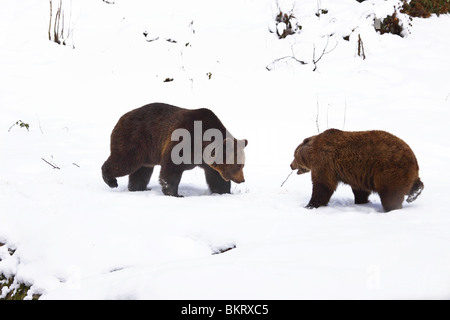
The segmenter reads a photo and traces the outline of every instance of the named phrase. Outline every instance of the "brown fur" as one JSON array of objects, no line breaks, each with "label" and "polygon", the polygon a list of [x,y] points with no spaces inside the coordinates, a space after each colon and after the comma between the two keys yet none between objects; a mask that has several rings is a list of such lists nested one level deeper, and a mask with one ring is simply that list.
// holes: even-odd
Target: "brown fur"
[{"label": "brown fur", "polygon": [[314,208],[327,205],[339,182],[342,182],[351,186],[355,197],[355,204],[367,203],[370,192],[378,193],[385,211],[400,209],[405,195],[409,195],[407,202],[414,201],[420,193],[424,187],[418,175],[419,167],[414,153],[404,141],[387,132],[381,131],[347,132],[334,129],[330,129],[318,135],[307,138],[295,149],[294,160],[291,164],[291,170],[298,170],[298,175],[311,171],[311,175],[313,186],[312,196],[307,208]]},{"label": "brown fur", "polygon": [[[111,154],[102,167],[102,173],[105,183],[114,188],[118,186],[116,177],[129,175],[128,190],[133,191],[139,191],[146,190],[155,165],[161,165],[160,180],[164,194],[178,197],[178,187],[183,171],[191,169],[198,166],[204,169],[207,182],[212,193],[230,193],[231,181],[238,183],[244,182],[243,164],[238,164],[236,151],[233,164],[207,164],[203,161],[200,165],[193,164],[173,164],[171,157],[172,148],[180,142],[171,140],[172,132],[177,129],[186,129],[191,133],[192,149],[194,141],[194,121],[202,121],[202,137],[206,130],[215,128],[220,131],[225,139],[227,131],[215,114],[210,109],[202,109],[190,110],[160,103],[153,103],[131,111],[125,114],[120,118],[111,135]],[[207,145],[212,142],[202,142],[202,151]],[[235,145],[238,145],[237,140],[233,138]],[[192,151],[192,161],[194,158],[194,151]],[[247,146],[247,140],[244,141]]]}]

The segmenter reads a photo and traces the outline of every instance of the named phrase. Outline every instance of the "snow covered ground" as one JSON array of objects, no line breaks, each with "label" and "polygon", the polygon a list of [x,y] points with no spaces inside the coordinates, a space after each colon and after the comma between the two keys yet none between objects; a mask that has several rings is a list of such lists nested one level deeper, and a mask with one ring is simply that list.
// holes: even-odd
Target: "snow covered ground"
[{"label": "snow covered ground", "polygon": [[[411,20],[404,38],[390,34],[379,35],[373,28],[374,20],[393,13],[397,0],[277,1],[284,12],[292,10],[302,28],[299,33],[280,40],[272,32],[279,9],[275,0],[111,1],[64,0],[66,30],[71,30],[66,47],[48,41],[49,2],[45,0],[0,0],[0,244],[0,274],[15,275],[15,282],[30,285],[29,297],[36,292],[44,299],[405,299],[427,298],[450,299],[450,214],[448,196],[450,149],[448,121],[450,117],[450,16]],[[109,135],[121,114],[150,102],[164,102],[188,108],[208,107],[215,112],[234,136],[248,139],[245,184],[231,186],[233,195],[210,195],[201,170],[185,172],[180,187],[182,199],[163,196],[155,172],[150,183],[151,192],[128,193],[126,177],[119,179],[119,189],[110,189],[101,178],[100,167],[109,155]],[[314,210],[305,209],[311,194],[310,175],[292,175],[282,187],[296,146],[305,138],[331,127],[348,130],[384,129],[404,139],[416,153],[425,190],[417,200],[400,210],[383,214],[378,195],[371,195],[369,205],[355,205],[350,187],[341,185],[327,207]],[[357,56],[358,34],[363,42],[366,59]],[[307,64],[290,59],[274,60],[291,55]],[[29,130],[19,125],[29,123]]]}]

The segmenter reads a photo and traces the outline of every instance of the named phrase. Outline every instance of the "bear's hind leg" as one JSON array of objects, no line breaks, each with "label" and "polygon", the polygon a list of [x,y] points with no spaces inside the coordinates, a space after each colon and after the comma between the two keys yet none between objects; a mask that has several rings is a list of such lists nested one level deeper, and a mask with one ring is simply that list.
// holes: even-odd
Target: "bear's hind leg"
[{"label": "bear's hind leg", "polygon": [[106,184],[112,188],[117,188],[118,186],[117,180],[116,178],[131,174],[137,170],[142,165],[136,165],[136,161],[130,161],[130,158],[122,159],[124,158],[110,156],[105,162],[102,167],[102,177]]},{"label": "bear's hind leg", "polygon": [[355,204],[365,204],[369,202],[368,197],[369,199],[370,192],[368,192],[358,189],[352,188],[353,193],[355,198]]},{"label": "bear's hind leg", "polygon": [[117,179],[110,174],[109,173],[107,169],[105,169],[105,165],[103,165],[102,168],[102,176],[105,183],[111,188],[117,188],[118,186],[118,184]]},{"label": "bear's hind leg", "polygon": [[217,171],[209,167],[204,168],[205,172],[206,181],[208,185],[211,192],[212,193],[223,194],[227,194],[231,193],[231,182],[229,181],[225,181]]},{"label": "bear's hind leg", "polygon": [[135,172],[129,175],[129,179],[128,188],[129,191],[143,191],[147,190],[147,186],[149,182],[154,169],[153,165],[152,167],[143,166]]},{"label": "bear's hind leg", "polygon": [[388,212],[392,210],[401,209],[404,198],[404,192],[392,191],[387,190],[389,191],[383,191],[379,193],[382,205],[385,212]]},{"label": "bear's hind leg", "polygon": [[118,186],[117,179],[115,178],[119,176],[115,174],[113,168],[118,166],[114,163],[114,162],[111,157],[109,157],[102,166],[102,176],[105,183],[111,188],[117,188]]}]

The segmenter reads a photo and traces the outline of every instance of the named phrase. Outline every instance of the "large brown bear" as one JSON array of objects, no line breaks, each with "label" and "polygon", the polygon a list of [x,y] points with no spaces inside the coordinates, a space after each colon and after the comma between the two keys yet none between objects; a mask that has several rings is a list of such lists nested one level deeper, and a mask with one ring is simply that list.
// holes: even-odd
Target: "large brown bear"
[{"label": "large brown bear", "polygon": [[406,194],[408,203],[415,200],[424,188],[418,174],[419,168],[415,155],[408,145],[402,140],[391,134],[383,131],[348,132],[333,129],[329,129],[322,133],[305,139],[295,150],[294,160],[291,164],[291,170],[298,170],[299,175],[310,171],[313,185],[312,196],[306,208],[315,208],[327,205],[339,182],[350,185],[354,194],[356,204],[363,204],[368,202],[369,193],[374,192],[379,194],[385,212],[402,208],[402,203]]},{"label": "large brown bear", "polygon": [[230,193],[231,181],[238,183],[244,182],[243,170],[245,159],[243,149],[247,144],[247,140],[237,140],[231,136],[217,116],[209,109],[202,109],[190,110],[160,103],[153,103],[131,111],[121,117],[112,132],[111,137],[111,154],[102,167],[102,175],[105,182],[112,188],[118,187],[116,177],[129,175],[128,190],[133,191],[141,191],[146,190],[155,165],[161,165],[160,182],[164,194],[179,197],[178,188],[183,172],[198,166],[204,169],[207,183],[212,193]]}]

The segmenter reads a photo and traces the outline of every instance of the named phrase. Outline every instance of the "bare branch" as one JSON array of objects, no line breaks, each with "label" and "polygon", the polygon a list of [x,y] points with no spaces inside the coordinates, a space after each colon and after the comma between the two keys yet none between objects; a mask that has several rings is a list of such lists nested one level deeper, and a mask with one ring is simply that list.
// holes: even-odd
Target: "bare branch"
[{"label": "bare branch", "polygon": [[329,40],[330,36],[327,36],[327,41],[325,46],[323,50],[321,55],[320,56],[316,61],[315,56],[315,47],[314,45],[313,54],[313,62],[315,67],[314,67],[313,71],[316,71],[317,69],[317,64],[323,57],[325,55],[335,50],[338,44],[337,40],[336,43],[334,47],[331,50],[327,51],[326,51],[328,47],[329,43]]},{"label": "bare branch", "polygon": [[66,40],[72,36],[73,30],[71,26],[72,18],[72,13],[70,9],[69,22],[67,26],[67,24],[64,10],[63,9],[63,0],[55,3],[55,14],[53,17],[53,1],[49,0],[50,10],[50,15],[48,32],[49,40],[61,45],[66,45]]},{"label": "bare branch", "polygon": [[52,0],[49,1],[50,7],[50,17],[49,26],[48,33],[49,39],[51,42],[51,33],[52,17]]},{"label": "bare branch", "polygon": [[271,71],[276,63],[285,60],[293,60],[298,63],[302,65],[304,65],[308,63],[304,61],[299,59],[295,56],[294,48],[293,48],[295,44],[293,44],[292,46],[291,44],[291,49],[292,55],[283,57],[276,59],[266,66],[267,71]]},{"label": "bare branch", "polygon": [[[294,44],[291,47],[292,55],[283,57],[273,60],[270,64],[265,67],[269,71],[273,70],[275,64],[281,61],[288,60],[293,60],[298,63],[302,65],[305,65],[309,63],[297,58],[293,49]],[[316,53],[315,55],[316,48],[314,44],[313,49],[313,59],[312,63],[314,64],[314,67],[313,71],[317,71],[317,64],[323,57],[325,55],[331,52],[336,49],[336,48],[338,44],[337,40],[335,46],[331,49],[327,51],[330,36],[327,36],[327,41],[325,46],[320,56],[316,59]]]}]

